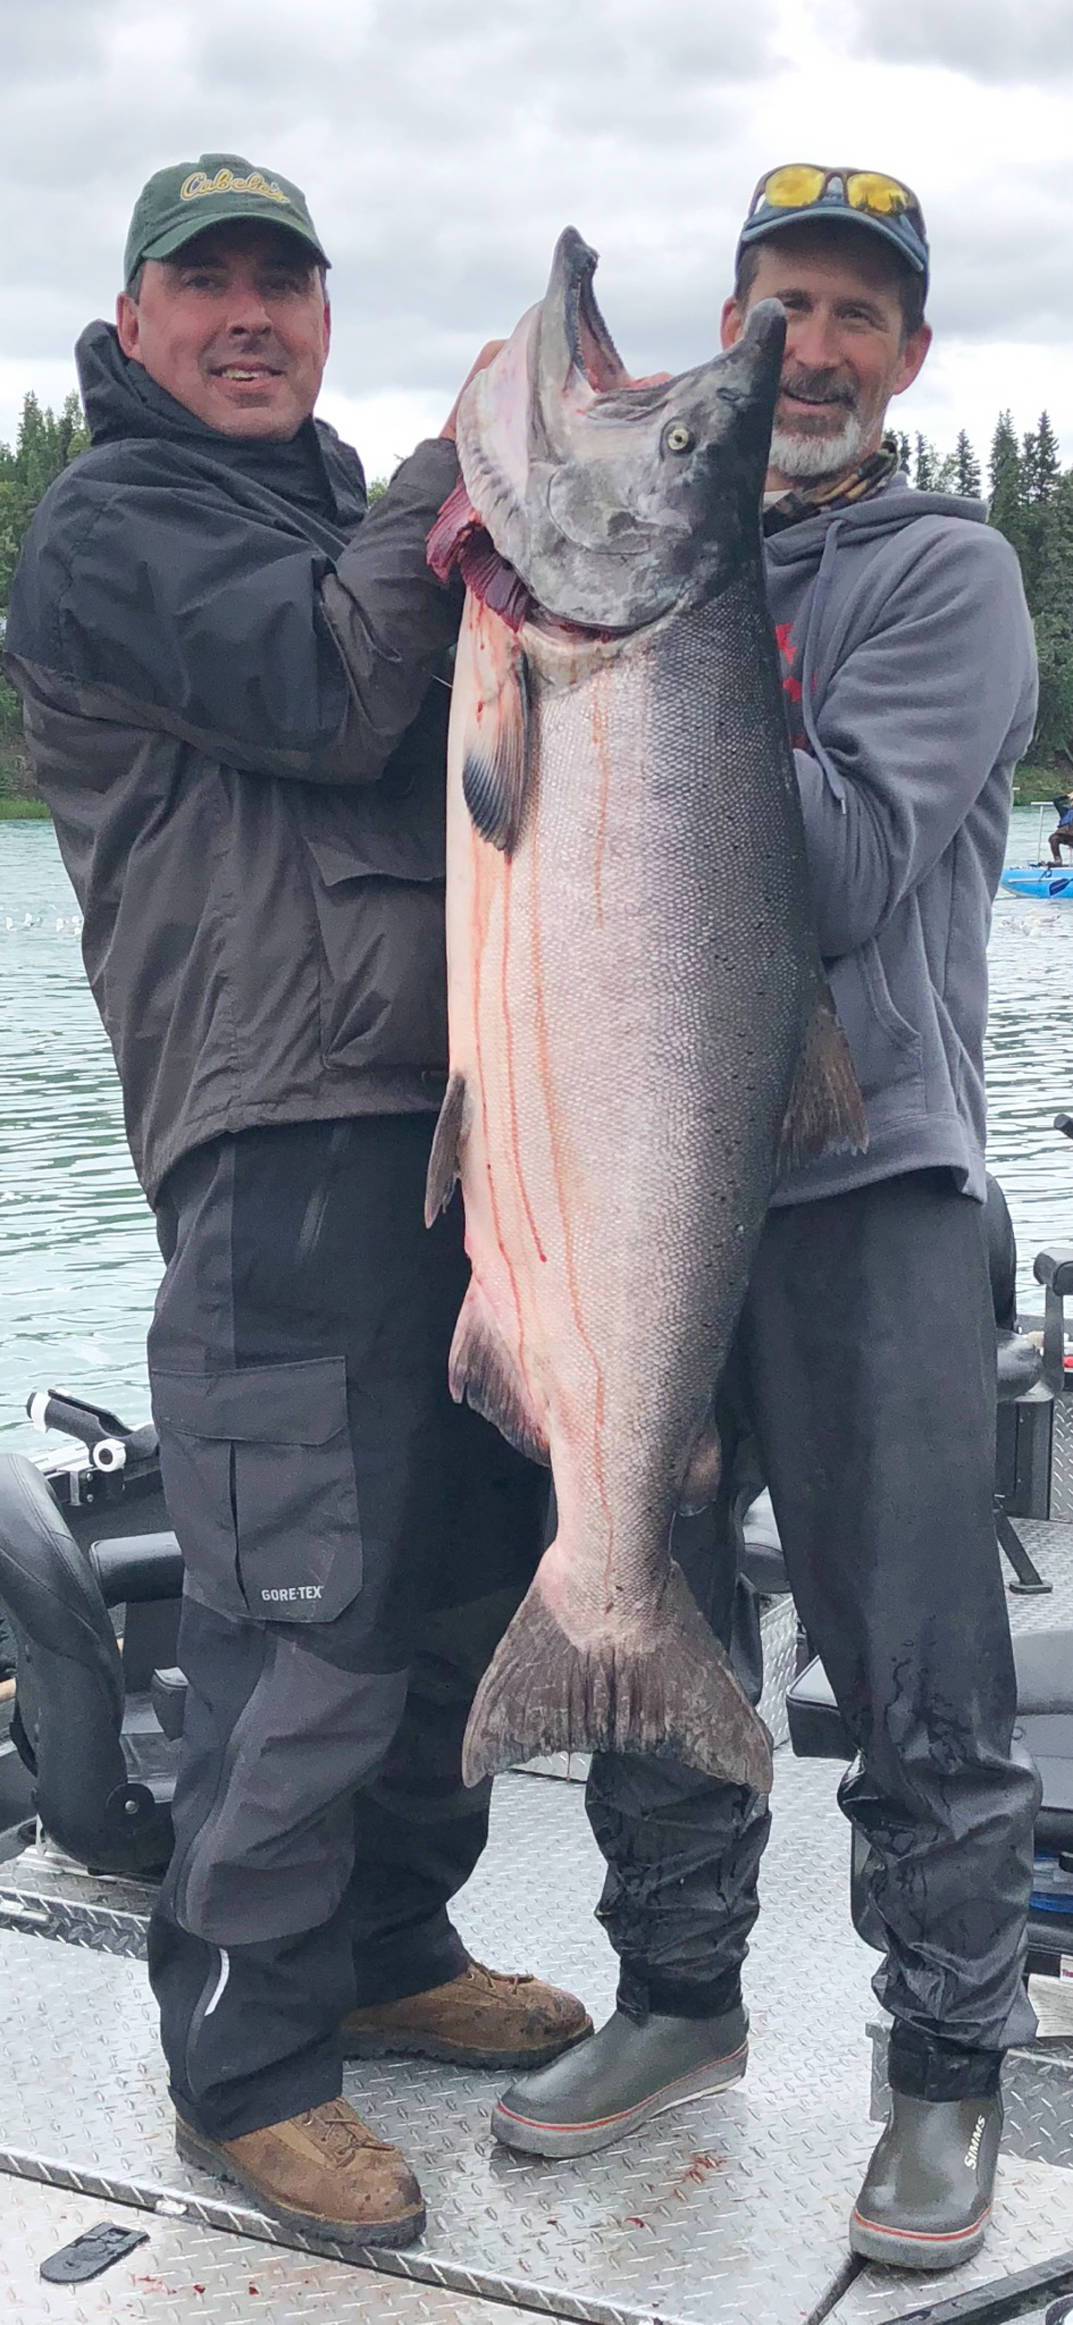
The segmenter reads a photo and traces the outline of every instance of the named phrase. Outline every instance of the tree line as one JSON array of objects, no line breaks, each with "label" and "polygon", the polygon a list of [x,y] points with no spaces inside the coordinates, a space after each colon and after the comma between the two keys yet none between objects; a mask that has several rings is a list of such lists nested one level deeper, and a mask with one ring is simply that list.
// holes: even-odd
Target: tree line
[{"label": "tree line", "polygon": [[[1040,707],[1031,756],[1035,762],[1060,768],[1063,785],[1073,774],[1073,468],[1063,470],[1056,433],[1045,410],[1034,428],[1019,437],[1008,410],[998,416],[987,462],[988,521],[1004,534],[1018,555],[1036,635],[1040,670]],[[3,627],[15,565],[31,517],[45,489],[89,442],[78,395],[70,394],[57,414],[30,393],[25,397],[15,446],[0,445],[0,634]],[[982,469],[966,430],[960,430],[953,451],[942,456],[925,436],[897,435],[901,464],[916,488],[981,498],[984,488]],[[0,794],[27,791],[30,775],[21,744],[20,706],[13,690],[0,679]],[[384,488],[380,480],[370,486],[370,500]]]},{"label": "tree line", "polygon": [[[24,400],[15,447],[0,444],[0,636],[5,626],[11,583],[21,546],[37,504],[47,488],[89,441],[79,397],[72,391],[57,414],[42,405],[31,391]],[[22,746],[22,726],[20,701],[12,688],[0,678],[0,796],[27,796],[31,789],[28,762]]]}]

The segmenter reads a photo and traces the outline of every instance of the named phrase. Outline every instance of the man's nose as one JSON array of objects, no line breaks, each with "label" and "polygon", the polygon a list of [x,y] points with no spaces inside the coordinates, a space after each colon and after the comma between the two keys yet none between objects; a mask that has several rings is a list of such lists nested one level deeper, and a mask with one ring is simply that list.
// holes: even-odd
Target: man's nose
[{"label": "man's nose", "polygon": [[787,333],[786,356],[811,371],[830,368],[838,363],[841,353],[835,318],[819,309],[808,315],[791,317]]},{"label": "man's nose", "polygon": [[247,334],[263,332],[271,328],[272,321],[263,293],[253,284],[234,286],[228,304],[227,329]]}]

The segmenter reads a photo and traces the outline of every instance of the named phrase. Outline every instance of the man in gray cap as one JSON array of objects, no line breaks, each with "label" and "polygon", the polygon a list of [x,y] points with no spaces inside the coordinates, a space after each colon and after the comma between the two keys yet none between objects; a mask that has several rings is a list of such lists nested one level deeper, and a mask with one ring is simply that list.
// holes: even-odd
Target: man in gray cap
[{"label": "man in gray cap", "polygon": [[[850,2246],[864,2257],[930,2270],[968,2258],[986,2234],[1000,2138],[1002,2052],[1034,2028],[1022,1978],[1038,1780],[1013,1743],[1014,1669],[993,1523],[995,1336],[984,1231],[984,1039],[990,906],[1002,867],[1012,768],[1032,736],[1036,696],[1033,638],[1015,557],[977,503],[910,491],[883,423],[890,398],[911,384],[927,354],[928,245],[911,189],[881,172],[793,163],[760,180],[739,240],[734,290],[723,311],[724,345],[734,342],[758,299],[779,298],[789,318],[765,506],[767,580],[797,770],[820,943],[868,1112],[868,1151],[829,1154],[782,1180],[769,1215],[719,1404],[724,1477],[710,1518],[680,1521],[675,1545],[702,1608],[756,1674],[755,1600],[735,1590],[735,1506],[769,1483],[790,1583],[858,1756],[840,1794],[867,1860],[867,1932],[884,1956],[875,1989],[891,2015],[891,2114],[850,2217]],[[766,1801],[658,1762],[596,1762],[588,1809],[610,1867],[599,1915],[622,1959],[617,2011],[598,2034],[502,2096],[492,2126],[508,2146],[561,2157],[600,2148],[677,2102],[727,2087],[745,2073],[748,2025],[740,1983],[768,1823]]]},{"label": "man in gray cap", "polygon": [[444,931],[445,660],[460,607],[426,567],[425,534],[458,477],[452,422],[405,461],[370,514],[359,460],[313,412],[328,349],[327,257],[297,186],[236,156],[215,154],[156,173],[135,205],[115,326],[90,325],[77,350],[92,447],[49,491],[36,515],[12,594],[5,661],[24,698],[29,747],[83,911],[85,966],[118,1061],[129,1140],[166,1260],[148,1351],[164,1484],[187,1570],[179,1655],[189,1682],[172,1858],[151,1928],[150,1961],[184,2157],[241,2185],[262,2209],[342,2245],[407,2244],[424,2226],[417,2181],[340,2097],[343,2058],[398,2053],[508,2069],[549,2060],[591,2029],[581,2004],[532,1978],[494,1974],[471,1961],[447,1914],[485,1839],[489,1793],[461,1786],[460,1746],[472,1690],[531,1575],[542,1545],[546,1479],[447,1392],[447,1352],[468,1276],[458,1206],[426,1233],[422,1213],[428,1147],[446,1078]]}]

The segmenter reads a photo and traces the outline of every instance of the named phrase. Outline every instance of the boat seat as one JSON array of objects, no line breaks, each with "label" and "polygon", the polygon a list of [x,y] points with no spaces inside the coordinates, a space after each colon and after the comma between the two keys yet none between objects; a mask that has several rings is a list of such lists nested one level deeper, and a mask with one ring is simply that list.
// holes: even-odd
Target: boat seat
[{"label": "boat seat", "polygon": [[[1058,1778],[1055,1805],[1069,1814],[1073,1828],[1073,1629],[1019,1632],[1013,1641],[1019,1723],[1031,1723],[1052,1749],[1057,1740],[1063,1772]],[[844,1724],[821,1659],[815,1656],[790,1684],[786,1698],[792,1747],[797,1757],[851,1759],[857,1750]]]},{"label": "boat seat", "polygon": [[[181,1561],[174,1535],[130,1536],[107,1541],[85,1552],[78,1547],[39,1468],[23,1455],[0,1458],[0,1596],[16,1640],[17,1684],[11,1738],[34,1780],[34,1806],[44,1832],[69,1855],[92,1870],[145,1878],[163,1871],[172,1847],[171,1813],[177,1751],[156,1720],[149,1694],[149,1652],[170,1640],[173,1660]],[[122,1653],[110,1612],[122,1603],[126,1610]]]},{"label": "boat seat", "polygon": [[[1066,1874],[1073,1873],[1073,1629],[1016,1634],[1013,1643],[1017,1688],[1015,1747],[1028,1752],[1039,1771],[1043,1798],[1035,1826],[1036,1856],[1056,1856]],[[844,1724],[823,1665],[816,1657],[793,1679],[786,1696],[791,1746],[798,1757],[852,1760],[856,1750]],[[1059,1975],[1062,1959],[1073,1952],[1073,1896],[1068,1911],[1057,1909],[1053,1900],[1033,1898],[1028,1925],[1028,1970]],[[855,1831],[851,1859],[851,1909],[855,1927],[865,1936],[868,1848]]]}]

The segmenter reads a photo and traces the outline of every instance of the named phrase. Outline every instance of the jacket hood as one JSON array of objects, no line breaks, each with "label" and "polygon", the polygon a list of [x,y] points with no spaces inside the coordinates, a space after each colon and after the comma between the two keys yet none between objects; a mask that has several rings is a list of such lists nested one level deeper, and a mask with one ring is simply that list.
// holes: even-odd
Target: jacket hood
[{"label": "jacket hood", "polygon": [[159,386],[139,363],[130,361],[121,351],[115,327],[100,319],[87,326],[74,350],[82,396],[93,447],[134,439],[159,439],[174,445],[184,439],[190,449],[334,520],[342,534],[349,536],[366,511],[365,479],[360,460],[327,423],[310,418],[289,443],[234,439],[214,430]]},{"label": "jacket hood", "polygon": [[821,555],[830,527],[838,525],[840,540],[867,541],[885,533],[897,531],[925,516],[955,517],[977,523],[987,523],[987,510],[984,501],[937,492],[921,491],[910,486],[904,472],[898,471],[876,493],[844,508],[818,512],[764,538],[765,556],[776,564],[789,564],[803,560],[816,561]]}]

